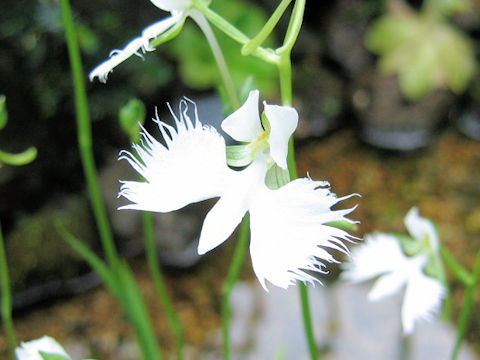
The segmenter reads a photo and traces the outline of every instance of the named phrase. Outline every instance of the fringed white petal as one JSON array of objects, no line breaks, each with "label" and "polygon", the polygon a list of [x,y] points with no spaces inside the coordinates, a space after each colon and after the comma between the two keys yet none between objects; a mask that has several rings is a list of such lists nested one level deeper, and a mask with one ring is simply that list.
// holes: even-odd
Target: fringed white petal
[{"label": "fringed white petal", "polygon": [[155,50],[149,46],[150,40],[160,35],[175,25],[181,25],[184,21],[186,15],[181,12],[175,14],[151,25],[144,29],[141,36],[136,38],[131,41],[121,50],[113,50],[110,55],[109,59],[101,63],[90,72],[89,77],[91,82],[96,76],[100,82],[105,83],[107,80],[109,73],[112,72],[115,67],[133,55],[142,56],[140,52],[150,51]]},{"label": "fringed white petal", "polygon": [[48,336],[43,336],[41,338],[26,342],[22,342],[19,347],[15,348],[15,355],[17,360],[43,360],[39,352],[40,351],[50,354],[61,355],[67,359],[71,359],[69,355],[65,351],[63,347],[54,339]]},{"label": "fringed white petal", "polygon": [[126,181],[122,183],[119,195],[129,200],[131,204],[121,207],[121,209],[132,209],[159,212],[169,212],[182,208],[188,204],[219,196],[225,188],[230,170],[226,164],[226,153],[224,139],[213,128],[204,126],[199,122],[195,106],[195,120],[191,120],[187,113],[188,107],[185,100],[180,103],[180,114],[175,119],[175,127],[166,124],[157,119],[156,121],[162,134],[165,145],[159,142],[143,129],[143,144],[133,146],[137,156],[127,151],[121,153],[120,159],[125,159],[146,180],[141,182],[133,181]]},{"label": "fringed white petal", "polygon": [[412,333],[416,322],[420,320],[430,320],[433,315],[439,311],[443,298],[445,297],[446,291],[441,282],[437,279],[427,276],[423,272],[420,271],[413,273],[407,285],[402,306],[402,326],[405,334],[407,335]]},{"label": "fringed white petal", "polygon": [[279,167],[287,169],[288,142],[291,136],[297,127],[298,123],[298,112],[292,107],[276,105],[269,105],[264,102],[264,108],[265,114],[270,124],[270,128],[271,128],[269,137],[270,151],[272,157]]},{"label": "fringed white petal", "polygon": [[404,219],[405,225],[408,231],[412,237],[419,240],[427,236],[434,250],[437,254],[439,250],[439,241],[437,232],[432,222],[429,220],[420,216],[419,212],[417,207],[412,207],[409,211]]},{"label": "fringed white petal", "polygon": [[361,245],[355,246],[352,250],[351,261],[343,265],[346,271],[342,273],[342,277],[353,282],[360,282],[372,279],[382,274],[387,273],[399,268],[405,261],[405,257],[397,239],[392,235],[381,233],[375,233],[370,235],[366,235],[364,241]]},{"label": "fringed white petal", "polygon": [[184,10],[192,6],[192,1],[190,0],[150,0],[155,6],[163,10],[167,11]]},{"label": "fringed white petal", "polygon": [[221,125],[222,129],[235,140],[243,142],[251,142],[255,140],[263,130],[261,124],[258,107],[259,95],[259,90],[252,90],[244,104],[224,120]]},{"label": "fringed white petal", "polygon": [[314,272],[325,273],[325,262],[331,263],[336,261],[328,251],[328,247],[345,253],[349,253],[344,241],[351,241],[351,236],[345,231],[326,225],[327,222],[347,220],[344,216],[354,209],[339,211],[334,211],[329,208],[340,200],[326,188],[315,189],[321,186],[325,186],[325,182],[316,182],[309,179],[298,179],[276,190],[271,190],[264,186],[259,188],[251,197],[250,212],[251,241],[250,248],[254,270],[262,286],[267,290],[266,279],[274,285],[285,288],[297,281],[312,282],[319,281],[308,272]]}]

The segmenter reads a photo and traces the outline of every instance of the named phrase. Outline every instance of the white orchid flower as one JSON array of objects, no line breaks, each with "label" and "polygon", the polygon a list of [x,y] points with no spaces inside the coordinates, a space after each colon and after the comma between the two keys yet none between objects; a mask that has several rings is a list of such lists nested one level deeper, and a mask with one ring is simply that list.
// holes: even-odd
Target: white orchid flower
[{"label": "white orchid flower", "polygon": [[[126,159],[146,182],[124,181],[118,194],[132,202],[120,208],[152,211],[162,213],[177,210],[188,204],[216,197],[220,198],[205,218],[199,239],[198,252],[204,254],[221,244],[231,235],[246,213],[250,212],[250,225],[251,235],[250,250],[254,272],[262,285],[267,291],[266,280],[279,287],[286,288],[297,281],[312,282],[318,280],[307,272],[325,272],[324,262],[337,262],[327,250],[329,248],[348,253],[348,249],[344,243],[352,238],[347,232],[328,225],[335,221],[351,221],[344,217],[354,209],[332,211],[331,207],[345,198],[337,198],[328,188],[328,182],[313,181],[309,178],[297,179],[276,190],[269,189],[265,184],[265,178],[268,168],[268,159],[272,156],[278,164],[286,164],[286,157],[291,124],[283,126],[279,123],[295,110],[289,107],[270,107],[267,116],[272,128],[268,138],[271,146],[260,149],[252,163],[241,171],[232,170],[227,165],[225,140],[214,128],[202,125],[195,110],[193,121],[188,114],[188,99],[180,103],[180,114],[175,119],[175,128],[156,119],[163,138],[164,146],[143,129],[143,144],[133,146],[138,157],[127,151],[122,152],[120,158]],[[255,125],[248,118],[253,118],[260,123],[257,109],[249,104],[258,98],[258,92],[253,92],[245,104],[223,122],[222,126],[230,136],[243,141],[255,140],[257,135],[263,131],[259,124]],[[245,131],[236,120],[241,118],[245,119]]]},{"label": "white orchid flower", "polygon": [[20,346],[15,349],[15,355],[17,360],[43,360],[39,352],[57,355],[61,356],[67,360],[71,359],[69,355],[65,351],[61,345],[54,339],[48,336],[43,336],[41,338],[26,342],[22,342]]},{"label": "white orchid flower", "polygon": [[438,236],[433,224],[427,219],[420,217],[417,208],[412,208],[405,217],[405,224],[413,239],[408,239],[417,250],[414,256],[407,255],[398,237],[394,235],[377,232],[366,236],[364,243],[352,250],[351,262],[345,264],[346,272],[343,273],[343,277],[354,282],[360,282],[378,278],[368,296],[370,301],[377,301],[396,293],[405,287],[405,291],[401,311],[401,320],[404,334],[408,335],[413,332],[416,322],[422,319],[428,320],[440,309],[442,301],[447,291],[439,278],[426,273],[425,270],[432,256],[438,256],[439,246]]},{"label": "white orchid flower", "polygon": [[295,130],[298,124],[298,113],[294,108],[286,106],[270,105],[264,102],[264,106],[265,114],[268,120],[270,128],[268,132],[263,130],[258,110],[259,94],[259,90],[252,90],[245,103],[236,111],[229,116],[222,122],[221,126],[224,131],[234,139],[241,142],[258,143],[266,141],[270,148],[270,154],[276,164],[283,169],[287,169],[288,140]]},{"label": "white orchid flower", "polygon": [[109,59],[101,63],[90,72],[89,77],[90,81],[97,77],[99,81],[105,83],[110,72],[118,65],[133,55],[142,57],[142,53],[156,49],[150,46],[150,41],[163,34],[173,33],[181,29],[186,19],[191,13],[192,0],[150,0],[154,5],[162,10],[170,12],[170,16],[157,22],[152,24],[144,29],[139,37],[132,39],[122,50],[115,50],[111,51]]}]

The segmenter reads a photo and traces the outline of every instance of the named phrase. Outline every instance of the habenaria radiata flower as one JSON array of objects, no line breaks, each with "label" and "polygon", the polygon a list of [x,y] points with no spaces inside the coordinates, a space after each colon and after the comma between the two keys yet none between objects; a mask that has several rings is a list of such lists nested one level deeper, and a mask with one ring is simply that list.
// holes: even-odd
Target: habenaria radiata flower
[{"label": "habenaria radiata flower", "polygon": [[180,104],[180,114],[174,117],[175,127],[155,119],[164,141],[163,145],[143,129],[143,144],[133,146],[137,156],[123,150],[120,159],[126,159],[146,182],[128,181],[123,182],[119,194],[132,202],[120,208],[152,211],[164,213],[179,209],[188,204],[216,197],[220,198],[206,216],[201,230],[198,248],[199,254],[204,254],[221,244],[231,235],[246,213],[250,212],[250,226],[251,234],[250,251],[254,270],[262,286],[266,289],[266,280],[279,287],[286,288],[297,281],[312,282],[317,280],[309,272],[325,272],[325,262],[337,262],[327,249],[334,249],[347,254],[348,250],[344,242],[353,238],[346,232],[327,224],[337,221],[352,221],[344,217],[354,209],[331,210],[332,206],[345,198],[338,198],[328,189],[329,183],[308,178],[297,179],[273,191],[265,183],[268,169],[276,164],[285,169],[289,137],[295,129],[298,115],[292,107],[265,104],[265,113],[270,129],[265,131],[261,126],[258,111],[258,91],[253,91],[244,105],[224,120],[222,127],[230,136],[241,141],[250,141],[252,151],[248,152],[251,163],[241,171],[232,170],[227,164],[227,152],[224,139],[214,128],[201,124],[195,107],[193,120],[188,113],[188,104],[193,102],[184,99]]},{"label": "habenaria radiata flower", "polygon": [[43,360],[42,355],[41,357],[40,352],[45,354],[56,355],[56,359],[60,359],[71,360],[70,356],[66,353],[62,346],[54,339],[48,336],[43,336],[41,338],[26,342],[22,342],[20,346],[15,349],[15,355],[17,360]]},{"label": "habenaria radiata flower", "polygon": [[89,75],[90,82],[96,77],[100,80],[99,81],[105,83],[110,72],[118,65],[133,55],[142,56],[141,52],[152,51],[156,49],[150,46],[150,41],[162,35],[165,40],[173,37],[181,30],[186,19],[194,10],[192,7],[192,0],[150,0],[155,6],[165,11],[170,12],[170,16],[152,24],[144,29],[139,37],[133,39],[121,50],[113,50],[110,54],[110,58],[99,65],[92,70]]},{"label": "habenaria radiata flower", "polygon": [[342,276],[354,282],[360,282],[379,277],[368,296],[369,300],[374,301],[380,300],[405,288],[401,312],[402,325],[405,335],[413,332],[416,322],[421,319],[428,319],[439,310],[446,291],[443,281],[443,270],[439,254],[439,241],[437,232],[432,222],[419,216],[418,209],[414,207],[407,214],[405,218],[405,225],[412,237],[377,232],[366,236],[363,244],[352,250],[351,263],[344,264],[347,271]]}]

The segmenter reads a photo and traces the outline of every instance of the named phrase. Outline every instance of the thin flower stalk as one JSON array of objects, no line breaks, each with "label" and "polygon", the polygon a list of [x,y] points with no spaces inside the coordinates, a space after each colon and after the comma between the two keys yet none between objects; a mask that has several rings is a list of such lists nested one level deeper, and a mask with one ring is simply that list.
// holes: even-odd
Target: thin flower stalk
[{"label": "thin flower stalk", "polygon": [[116,294],[129,317],[136,329],[142,354],[145,360],[160,360],[162,356],[143,302],[138,292],[131,286],[126,288],[123,276],[130,275],[120,260],[114,244],[113,237],[103,201],[101,196],[99,183],[93,155],[90,117],[79,47],[69,1],[65,0],[60,0],[63,21],[71,68],[75,99],[78,143],[91,203],[102,243],[113,279],[120,292]]},{"label": "thin flower stalk", "polygon": [[114,267],[118,262],[118,255],[114,244],[113,237],[106,213],[105,207],[101,196],[97,173],[94,161],[92,146],[92,141],[91,124],[84,80],[84,76],[78,43],[70,7],[68,0],[62,0],[60,1],[71,68],[74,89],[76,114],[78,143],[83,167],[90,197],[91,205],[93,209],[104,251],[110,266]]},{"label": "thin flower stalk", "polygon": [[[279,72],[280,86],[282,102],[285,105],[292,105],[293,101],[292,84],[291,51],[299,33],[303,19],[305,6],[305,0],[296,0],[294,7],[282,48],[275,50],[279,56],[279,60],[277,66]],[[302,283],[299,286],[299,293],[302,311],[302,315],[305,333],[309,352],[311,360],[315,360],[319,359],[319,354],[314,332],[308,290],[307,286]],[[288,148],[288,155],[287,159],[289,174],[292,180],[298,177],[296,167],[296,163],[294,147],[294,141],[293,136],[289,139]]]},{"label": "thin flower stalk", "polygon": [[12,317],[12,301],[10,285],[10,281],[7,261],[1,224],[0,225],[0,279],[1,301],[1,313],[3,325],[7,340],[9,350],[12,358],[14,358],[14,351],[17,344]]},{"label": "thin flower stalk", "polygon": [[480,251],[478,251],[474,268],[472,274],[472,279],[466,288],[464,301],[460,313],[460,315],[457,327],[457,337],[455,346],[452,355],[451,359],[455,360],[457,359],[462,345],[465,339],[468,327],[470,323],[472,314],[475,296],[475,291],[478,291],[478,286],[480,282]]}]

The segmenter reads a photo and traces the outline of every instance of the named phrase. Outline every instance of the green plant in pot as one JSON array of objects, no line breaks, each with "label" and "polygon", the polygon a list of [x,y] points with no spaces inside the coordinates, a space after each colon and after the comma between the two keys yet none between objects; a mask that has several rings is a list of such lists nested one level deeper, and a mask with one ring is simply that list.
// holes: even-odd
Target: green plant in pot
[{"label": "green plant in pot", "polygon": [[360,82],[353,94],[353,102],[360,115],[362,123],[362,135],[367,142],[386,148],[402,150],[410,150],[427,145],[437,124],[446,113],[457,95],[465,91],[474,75],[476,66],[473,45],[471,39],[449,20],[457,12],[467,10],[470,2],[463,0],[440,1],[436,0],[425,0],[419,10],[414,9],[402,0],[391,0],[388,4],[386,13],[373,23],[365,37],[365,46],[378,57],[378,72],[358,81]]}]

